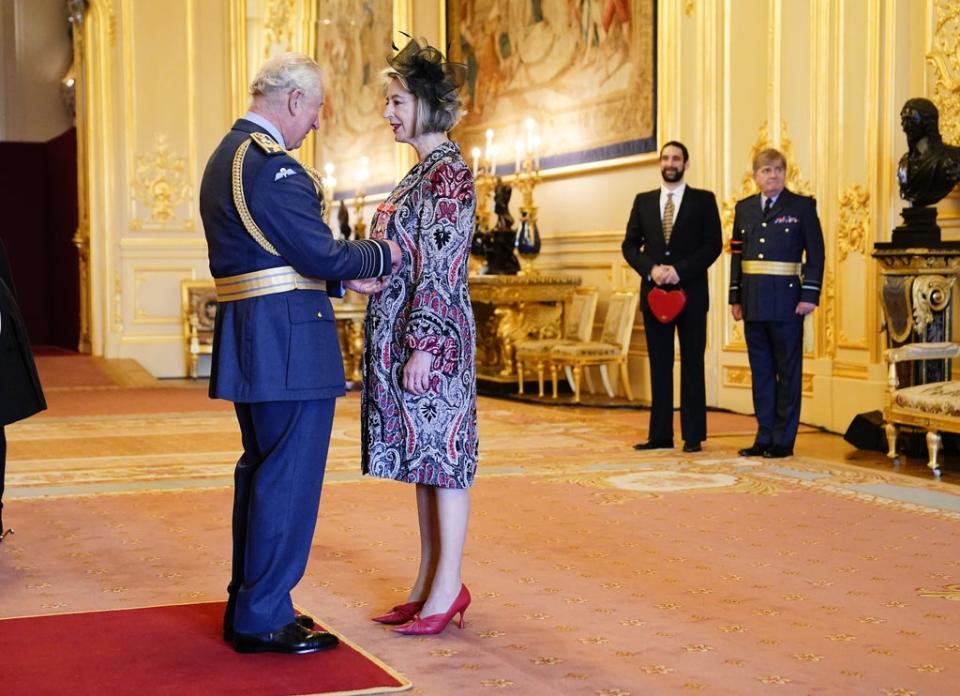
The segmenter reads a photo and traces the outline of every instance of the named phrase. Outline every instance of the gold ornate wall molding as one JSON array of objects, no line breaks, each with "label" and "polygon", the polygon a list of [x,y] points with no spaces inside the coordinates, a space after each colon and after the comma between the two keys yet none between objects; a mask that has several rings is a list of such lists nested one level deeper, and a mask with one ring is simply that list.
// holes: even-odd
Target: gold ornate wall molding
[{"label": "gold ornate wall molding", "polygon": [[[723,365],[723,385],[727,387],[746,389],[752,389],[752,374],[751,369],[747,366],[737,366]],[[814,390],[814,373],[802,373],[802,392],[805,394],[813,394]]]},{"label": "gold ornate wall molding", "polygon": [[835,275],[833,270],[828,263],[825,268],[823,286],[822,290],[824,353],[831,358],[835,358],[837,353],[837,318],[838,314],[837,307],[837,299]]},{"label": "gold ornate wall molding", "polygon": [[[133,215],[130,222],[131,229],[138,230],[148,227],[155,228],[193,229],[195,223],[191,217],[181,219],[176,216],[176,208],[186,202],[192,203],[193,188],[188,172],[188,159],[184,156],[178,156],[170,151],[166,136],[158,133],[154,139],[154,147],[152,152],[135,156],[133,177],[130,185]],[[143,221],[140,210],[147,214],[148,220]]]},{"label": "gold ornate wall molding", "polygon": [[933,7],[933,34],[930,49],[926,56],[929,83],[928,92],[940,109],[940,127],[945,141],[953,143],[960,141],[960,0],[935,0]]},{"label": "gold ornate wall molding", "polygon": [[267,8],[264,22],[265,36],[263,58],[268,58],[276,53],[288,52],[294,50],[295,26],[297,22],[297,0],[271,0]]},{"label": "gold ornate wall molding", "polygon": [[870,212],[870,192],[857,184],[849,187],[841,193],[838,199],[839,213],[839,223],[837,235],[838,261],[843,262],[851,252],[855,252],[861,256],[865,254],[866,241],[870,234],[871,227]]}]

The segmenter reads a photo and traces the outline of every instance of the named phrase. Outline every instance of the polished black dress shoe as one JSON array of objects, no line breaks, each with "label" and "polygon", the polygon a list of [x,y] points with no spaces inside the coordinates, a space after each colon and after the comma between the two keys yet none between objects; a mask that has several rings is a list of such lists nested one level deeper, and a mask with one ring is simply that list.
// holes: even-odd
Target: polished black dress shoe
[{"label": "polished black dress shoe", "polygon": [[764,451],[762,456],[768,459],[783,458],[793,456],[793,449],[780,445],[772,445]]},{"label": "polished black dress shoe", "polygon": [[250,653],[273,652],[293,654],[305,654],[318,652],[336,647],[339,643],[338,637],[322,631],[312,631],[304,628],[296,622],[292,622],[277,631],[260,634],[250,634],[234,633],[233,644],[236,651],[242,653]]},{"label": "polished black dress shoe", "polygon": [[688,453],[693,453],[702,451],[702,445],[698,442],[685,442],[683,446],[683,452]]},{"label": "polished black dress shoe", "polygon": [[672,449],[674,446],[672,441],[648,441],[633,445],[633,449],[640,451],[646,450],[665,449]]},{"label": "polished black dress shoe", "polygon": [[765,453],[771,446],[767,444],[755,443],[749,447],[738,450],[738,454],[743,457],[763,456]]},{"label": "polished black dress shoe", "polygon": [[[304,629],[311,630],[315,629],[315,622],[311,617],[300,614],[295,615],[295,622]],[[223,637],[226,642],[232,642],[234,638],[234,633],[232,629],[224,628]]]}]

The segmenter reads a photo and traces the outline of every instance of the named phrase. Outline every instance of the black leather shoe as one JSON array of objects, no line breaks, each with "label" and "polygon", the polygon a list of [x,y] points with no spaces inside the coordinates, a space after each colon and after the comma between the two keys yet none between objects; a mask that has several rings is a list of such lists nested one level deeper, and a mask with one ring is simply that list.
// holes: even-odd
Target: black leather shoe
[{"label": "black leather shoe", "polygon": [[338,638],[331,634],[320,631],[311,631],[302,627],[295,621],[274,632],[259,634],[250,634],[234,633],[233,644],[236,651],[242,653],[276,652],[294,654],[309,654],[333,648],[339,644]]},{"label": "black leather shoe", "polygon": [[688,453],[693,453],[702,451],[702,445],[698,442],[685,442],[683,446],[683,452]]},{"label": "black leather shoe", "polygon": [[[295,622],[304,629],[311,630],[315,629],[315,621],[310,617],[305,615],[297,614],[295,617]],[[234,638],[234,633],[232,629],[224,628],[223,637],[226,642],[232,642]]]},{"label": "black leather shoe", "polygon": [[665,449],[673,449],[674,446],[672,441],[648,441],[633,445],[633,449],[640,451],[646,450]]},{"label": "black leather shoe", "polygon": [[763,456],[772,445],[755,443],[749,447],[738,450],[738,454],[743,457]]},{"label": "black leather shoe", "polygon": [[768,459],[783,458],[793,456],[793,449],[780,445],[773,445],[763,452],[763,457]]}]

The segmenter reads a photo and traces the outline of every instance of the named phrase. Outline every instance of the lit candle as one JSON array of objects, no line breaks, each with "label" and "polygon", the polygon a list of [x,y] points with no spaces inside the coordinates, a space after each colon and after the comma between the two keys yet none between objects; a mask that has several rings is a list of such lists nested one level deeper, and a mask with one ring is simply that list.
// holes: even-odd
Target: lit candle
[{"label": "lit candle", "polygon": [[515,169],[515,173],[519,174],[521,170],[521,166],[523,153],[523,149],[524,145],[522,140],[518,140],[515,142],[516,164]]},{"label": "lit candle", "polygon": [[538,135],[534,135],[532,144],[533,158],[533,165],[535,170],[539,172],[540,166],[539,155],[540,143],[540,139]]},{"label": "lit candle", "polygon": [[481,152],[480,147],[473,147],[471,152],[473,157],[473,174],[475,179],[478,173],[479,160]]},{"label": "lit candle", "polygon": [[496,159],[497,159],[498,147],[491,143],[490,154],[489,158],[490,164],[491,175],[495,177],[496,175],[497,166]]}]

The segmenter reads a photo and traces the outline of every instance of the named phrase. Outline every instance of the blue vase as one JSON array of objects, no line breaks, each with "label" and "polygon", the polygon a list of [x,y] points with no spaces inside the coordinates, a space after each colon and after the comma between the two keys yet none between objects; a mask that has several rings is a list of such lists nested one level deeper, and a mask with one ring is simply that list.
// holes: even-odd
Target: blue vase
[{"label": "blue vase", "polygon": [[523,212],[521,222],[516,237],[515,248],[519,254],[529,256],[534,256],[538,254],[541,248],[541,241],[538,229],[535,221],[531,223],[527,214]]}]

